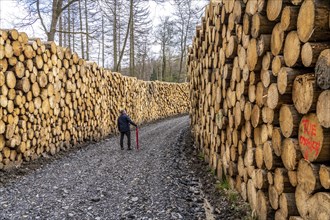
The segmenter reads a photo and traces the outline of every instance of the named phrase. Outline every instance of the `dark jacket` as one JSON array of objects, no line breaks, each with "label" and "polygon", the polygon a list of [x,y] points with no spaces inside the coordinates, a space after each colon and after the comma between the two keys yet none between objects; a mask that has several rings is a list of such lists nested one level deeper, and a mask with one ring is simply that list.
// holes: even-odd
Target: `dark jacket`
[{"label": "dark jacket", "polygon": [[130,131],[130,124],[135,125],[133,126],[137,126],[129,117],[127,114],[122,114],[118,119],[118,130],[121,132],[126,132]]}]

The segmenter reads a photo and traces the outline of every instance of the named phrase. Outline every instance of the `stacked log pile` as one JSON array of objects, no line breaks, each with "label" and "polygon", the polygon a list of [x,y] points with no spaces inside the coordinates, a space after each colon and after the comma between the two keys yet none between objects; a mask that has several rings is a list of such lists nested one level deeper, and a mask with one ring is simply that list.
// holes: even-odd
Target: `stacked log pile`
[{"label": "stacked log pile", "polygon": [[57,46],[54,42],[43,42],[39,39],[29,39],[27,35],[14,30],[0,30],[0,165],[0,169],[10,165],[37,158],[45,154],[54,154],[61,150],[89,140],[98,140],[111,133],[117,132],[117,118],[121,109],[125,109],[134,121],[139,124],[149,121],[173,115],[187,112],[189,104],[189,85],[159,82],[146,82],[121,75],[99,67],[94,63],[86,62],[68,49]]},{"label": "stacked log pile", "polygon": [[204,154],[206,159],[215,170],[219,178],[226,177],[232,187],[238,190],[244,200],[248,201],[260,219],[330,219],[330,47],[330,0],[222,0],[212,2],[205,8],[205,15],[202,19],[202,25],[196,27],[196,34],[188,56],[188,71],[190,75],[191,121],[192,130],[196,144]]}]

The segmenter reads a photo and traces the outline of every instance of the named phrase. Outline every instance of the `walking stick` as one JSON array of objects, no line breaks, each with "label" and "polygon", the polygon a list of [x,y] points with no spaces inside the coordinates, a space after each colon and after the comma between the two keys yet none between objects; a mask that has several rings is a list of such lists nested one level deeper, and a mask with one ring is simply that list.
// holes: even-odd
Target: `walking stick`
[{"label": "walking stick", "polygon": [[139,150],[139,146],[138,135],[138,127],[136,127],[136,149]]}]

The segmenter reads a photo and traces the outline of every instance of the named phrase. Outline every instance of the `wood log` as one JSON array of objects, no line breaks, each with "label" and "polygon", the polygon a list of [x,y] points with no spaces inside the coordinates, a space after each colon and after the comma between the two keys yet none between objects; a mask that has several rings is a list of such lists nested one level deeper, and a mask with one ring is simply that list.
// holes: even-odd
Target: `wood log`
[{"label": "wood log", "polygon": [[306,160],[318,162],[325,162],[329,160],[330,156],[330,131],[326,129],[323,129],[319,122],[315,113],[311,113],[303,116],[300,122],[299,127],[299,132],[298,137],[300,149],[303,156]]},{"label": "wood log", "polygon": [[272,73],[270,70],[268,70],[262,69],[260,75],[261,75],[260,77],[262,82],[264,86],[264,87],[268,88],[271,83],[275,83],[277,79],[276,78]]},{"label": "wood log", "polygon": [[329,189],[330,187],[330,167],[325,165],[321,165],[319,173],[321,185],[326,189]]},{"label": "wood log", "polygon": [[328,12],[330,7],[328,1],[324,6],[318,5],[317,6],[313,0],[305,0],[301,6],[299,12],[297,22],[297,31],[299,38],[302,42],[322,40],[329,40],[329,12]]},{"label": "wood log", "polygon": [[267,141],[268,137],[268,130],[267,125],[263,124],[262,125],[255,128],[254,131],[254,141],[256,145],[261,145],[265,143]]},{"label": "wood log", "polygon": [[261,113],[262,117],[263,123],[269,124],[273,123],[274,117],[274,110],[269,108],[270,107],[264,106],[262,109]]},{"label": "wood log", "polygon": [[270,186],[269,186],[268,190],[269,202],[271,206],[274,210],[277,210],[279,207],[279,194],[275,187],[272,185]]},{"label": "wood log", "polygon": [[273,54],[272,56],[271,52],[266,52],[264,56],[263,55],[262,65],[262,69],[265,70],[269,70],[271,66],[270,67],[271,63],[272,59],[273,61]]},{"label": "wood log", "polygon": [[281,210],[282,215],[286,218],[290,216],[300,215],[299,214],[296,204],[295,199],[295,194],[293,193],[283,193],[280,195],[279,202],[279,206]]},{"label": "wood log", "polygon": [[284,168],[277,168],[275,169],[274,178],[274,186],[277,191],[279,194],[279,195],[283,193],[283,192],[287,192],[291,193],[295,191],[295,188],[291,185],[288,177],[287,170]]},{"label": "wood log", "polygon": [[[257,53],[259,57],[262,56],[267,53],[270,49],[271,39],[271,35],[269,34],[263,34],[258,38],[257,45]],[[263,65],[263,62],[262,63]]]},{"label": "wood log", "polygon": [[255,174],[256,181],[255,184],[256,188],[261,190],[262,189],[264,190],[268,188],[269,186],[269,184],[267,178],[267,171],[262,169],[256,169]]},{"label": "wood log", "polygon": [[272,32],[273,27],[275,24],[275,22],[270,22],[267,18],[266,16],[261,16],[263,15],[257,13],[252,16],[251,28],[251,32],[250,32],[252,37],[255,38],[259,37],[260,34],[271,34]]},{"label": "wood log", "polygon": [[297,175],[298,184],[297,191],[299,186],[305,193],[309,195],[322,187],[320,181],[319,176],[319,172],[320,166],[318,165],[313,164],[306,160],[302,159],[299,162],[298,166]]},{"label": "wood log", "polygon": [[[192,127],[197,131],[194,137],[207,155],[213,167],[215,151],[221,156],[223,173],[229,177],[230,185],[236,189],[251,205],[261,219],[300,219],[328,219],[328,214],[325,208],[327,204],[326,184],[329,179],[328,169],[322,168],[328,166],[329,157],[328,140],[329,132],[327,96],[330,85],[327,81],[328,72],[328,47],[330,27],[329,14],[330,2],[306,0],[256,1],[247,0],[239,1],[225,0],[224,5],[218,4],[219,16],[212,12],[215,7],[207,11],[208,15],[204,19],[203,29],[199,30],[195,38],[193,48],[190,53],[188,65],[191,76]],[[315,116],[312,122],[303,120],[312,114]],[[214,45],[216,31],[221,39]],[[213,69],[219,69],[219,74],[211,74]],[[321,208],[319,214],[315,210],[315,204]],[[305,160],[303,148],[311,163]],[[322,140],[314,139],[320,135],[324,136]],[[222,116],[220,121],[217,115],[219,111]],[[13,59],[9,65],[18,61]],[[12,100],[6,95],[7,101]],[[318,80],[318,73],[320,77],[320,84]],[[260,193],[260,202],[257,200]],[[216,94],[221,94],[219,99]],[[305,7],[311,5],[310,9]]]},{"label": "wood log", "polygon": [[282,150],[282,137],[281,130],[282,129],[274,127],[276,128],[273,129],[272,141],[272,145],[274,152],[276,156],[281,156]]},{"label": "wood log", "polygon": [[277,76],[280,70],[284,64],[284,60],[283,56],[275,56],[272,61],[272,72],[274,76]]},{"label": "wood log", "polygon": [[310,197],[311,196],[307,193],[305,191],[302,185],[298,185],[296,188],[295,194],[295,198],[296,204],[299,214],[304,218],[301,219],[305,219],[306,216],[308,211],[308,200]]},{"label": "wood log", "polygon": [[271,208],[269,204],[268,199],[264,193],[263,191],[259,190],[257,193],[257,213],[258,219],[262,220],[265,219],[265,220],[270,218],[269,217],[274,215],[274,211]]},{"label": "wood log", "polygon": [[302,114],[306,114],[307,112],[312,111],[316,109],[316,101],[315,101],[318,95],[317,90],[313,90],[315,89],[315,78],[314,74],[303,74],[305,75],[297,76],[295,79],[293,84],[292,97],[293,102],[298,112]]},{"label": "wood log", "polygon": [[294,66],[297,62],[299,57],[300,57],[300,41],[298,37],[298,35],[296,31],[291,31],[286,37],[283,51],[285,64],[289,67],[290,67]]},{"label": "wood log", "polygon": [[315,194],[308,200],[307,213],[306,218],[309,219],[329,219],[330,217],[330,212],[329,208],[330,204],[330,193],[328,192],[319,192]]},{"label": "wood log", "polygon": [[296,77],[305,73],[309,70],[307,69],[294,69],[286,67],[282,67],[279,71],[277,76],[277,80],[278,90],[280,94],[290,94],[292,93],[293,83]]},{"label": "wood log", "polygon": [[328,47],[329,43],[325,42],[318,42],[314,43],[312,42],[307,42],[302,46],[301,53],[301,58],[302,62],[305,67],[315,66],[315,65],[317,62],[318,58],[322,51],[326,50]]},{"label": "wood log", "polygon": [[[290,215],[289,220],[302,220],[304,219],[300,216],[291,216]],[[299,0],[294,0],[297,1],[301,1]]]},{"label": "wood log", "polygon": [[267,91],[267,106],[271,109],[275,109],[277,106],[279,102],[279,96],[278,92],[277,85],[276,83],[272,83],[269,87]]},{"label": "wood log", "polygon": [[282,12],[281,17],[281,21],[280,26],[281,24],[281,29],[284,31],[288,31],[295,30],[296,28],[298,15],[299,11],[299,7],[295,6],[291,6],[287,5],[289,6],[285,6]]},{"label": "wood log", "polygon": [[260,169],[262,169],[264,164],[263,155],[263,150],[262,145],[258,145],[256,148],[255,153],[256,166]]},{"label": "wood log", "polygon": [[280,14],[282,10],[282,0],[269,0],[267,3],[267,8],[266,10],[267,14],[267,18],[271,21],[273,21],[277,19]]},{"label": "wood log", "polygon": [[[274,27],[272,32],[271,41],[271,51],[274,56],[276,56],[281,52],[283,44],[284,38],[284,32],[281,27],[279,22]],[[274,0],[275,3],[276,0]]]},{"label": "wood log", "polygon": [[7,87],[11,89],[15,88],[16,82],[16,78],[15,74],[11,71],[7,71],[6,73],[5,71],[6,83]]},{"label": "wood log", "polygon": [[252,16],[246,13],[243,15],[243,32],[245,35],[249,35],[250,33],[251,17]]},{"label": "wood log", "polygon": [[301,117],[293,105],[289,105],[283,104],[280,109],[279,116],[279,120],[281,131],[284,137],[288,138],[292,136],[297,136],[298,134],[298,126],[297,122],[301,120]]},{"label": "wood log", "polygon": [[257,192],[256,188],[255,188],[252,180],[250,178],[247,183],[247,196],[249,203],[251,207],[251,209],[256,210],[257,206],[258,206],[257,203]]},{"label": "wood log", "polygon": [[268,170],[274,170],[278,167],[281,167],[282,161],[281,163],[281,159],[277,156],[275,154],[272,146],[270,141],[267,141],[263,146],[263,151],[264,161],[265,165]]},{"label": "wood log", "polygon": [[246,4],[245,12],[249,15],[252,16],[257,12],[258,8],[258,4],[257,3],[259,2],[255,1],[247,1]]},{"label": "wood log", "polygon": [[315,73],[317,81],[316,81],[318,86],[323,89],[329,89],[330,87],[330,49],[326,49],[321,52],[318,58],[315,69]]},{"label": "wood log", "polygon": [[261,112],[259,107],[257,106],[259,105],[254,105],[252,109],[251,116],[251,123],[254,128],[255,128],[262,123]]},{"label": "wood log", "polygon": [[256,104],[260,107],[262,107],[265,103],[266,105],[267,100],[267,96],[268,90],[263,86],[262,82],[258,82],[256,88]]},{"label": "wood log", "polygon": [[258,62],[257,46],[257,42],[256,39],[251,39],[249,42],[249,44],[247,50],[247,64],[250,71],[256,70],[255,69]]},{"label": "wood log", "polygon": [[275,220],[284,220],[288,218],[284,217],[283,213],[282,215],[282,211],[283,210],[279,209],[275,212],[275,217],[274,215]]},{"label": "wood log", "polygon": [[302,157],[299,147],[299,145],[298,140],[289,138],[286,138],[283,142],[282,152],[281,155],[282,161],[284,165],[287,170],[291,171],[295,170],[297,165],[299,161]]},{"label": "wood log", "polygon": [[305,219],[328,219],[330,215],[328,207],[329,207],[330,203],[330,198],[329,193],[327,193],[319,192],[312,196],[305,192],[303,187],[302,185],[298,185],[295,193],[297,209],[298,209],[300,215]]},{"label": "wood log", "polygon": [[330,102],[329,104],[330,96],[330,90],[326,90],[322,92],[318,98],[316,112],[318,120],[323,127],[326,128],[330,128],[330,113],[329,115],[330,109]]},{"label": "wood log", "polygon": [[289,169],[288,174],[289,180],[292,186],[295,187],[298,185],[297,175],[297,171],[290,171]]}]

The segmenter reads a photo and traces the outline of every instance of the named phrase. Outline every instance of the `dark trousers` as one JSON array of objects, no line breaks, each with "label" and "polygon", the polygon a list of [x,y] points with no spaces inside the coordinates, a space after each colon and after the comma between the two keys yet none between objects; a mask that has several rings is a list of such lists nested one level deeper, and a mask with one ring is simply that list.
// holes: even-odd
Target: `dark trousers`
[{"label": "dark trousers", "polygon": [[123,147],[123,143],[124,135],[128,136],[127,137],[127,145],[129,150],[131,146],[131,144],[130,131],[126,131],[128,132],[121,132],[120,141],[120,145],[122,149]]}]

